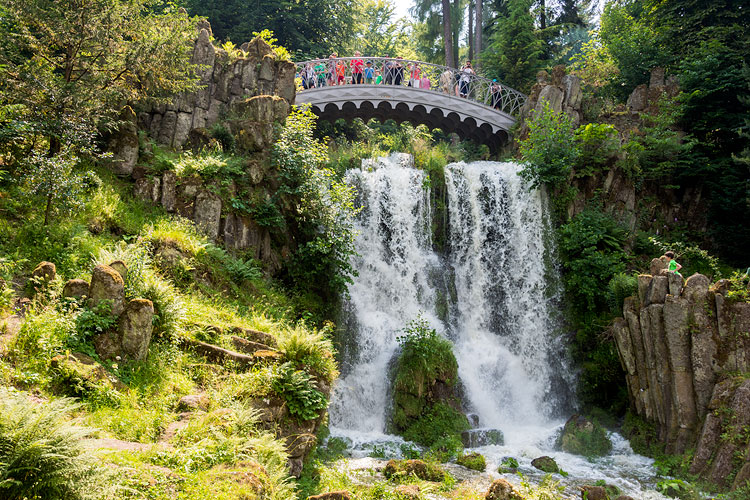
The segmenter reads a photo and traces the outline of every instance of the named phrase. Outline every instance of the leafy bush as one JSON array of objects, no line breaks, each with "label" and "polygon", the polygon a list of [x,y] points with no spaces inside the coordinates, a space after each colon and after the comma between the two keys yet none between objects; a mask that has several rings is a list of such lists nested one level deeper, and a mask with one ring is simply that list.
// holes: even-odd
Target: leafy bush
[{"label": "leafy bush", "polygon": [[633,274],[621,273],[617,273],[609,281],[607,289],[607,300],[610,312],[617,317],[623,315],[623,303],[625,298],[637,295],[638,289],[637,276]]},{"label": "leafy bush", "polygon": [[353,189],[341,181],[332,170],[324,167],[326,156],[326,147],[312,136],[316,116],[308,109],[295,108],[289,116],[273,149],[272,164],[278,171],[281,184],[277,190],[282,203],[296,206],[295,225],[299,230],[299,245],[288,266],[290,276],[298,289],[318,291],[328,300],[340,295],[352,281],[354,272],[349,259],[355,253],[353,219],[355,214]]},{"label": "leafy bush", "polygon": [[76,333],[75,338],[69,339],[74,343],[83,343],[87,341],[97,334],[105,332],[114,326],[117,321],[117,317],[112,314],[111,309],[112,305],[110,300],[103,300],[92,308],[85,308],[76,316]]},{"label": "leafy bush", "polygon": [[276,367],[276,376],[272,383],[273,390],[286,401],[290,413],[302,421],[311,420],[319,417],[320,410],[326,408],[328,403],[325,395],[315,388],[313,378],[304,371],[294,369],[293,364],[288,362]]},{"label": "leafy bush", "polygon": [[576,163],[575,173],[576,177],[580,177],[589,176],[607,166],[614,158],[619,150],[619,146],[617,130],[611,124],[591,123],[579,127],[575,133],[575,140],[578,146],[580,153]]},{"label": "leafy bush", "polygon": [[[671,250],[675,252],[676,258],[683,267],[682,273],[686,276],[695,273],[700,273],[705,275],[711,280],[719,280],[722,276],[719,261],[718,259],[696,245],[678,241],[670,243],[654,237],[648,239],[657,249],[663,253]],[[690,270],[688,275],[687,269]]]},{"label": "leafy bush", "polygon": [[497,471],[502,474],[505,473],[515,473],[519,466],[517,459],[510,457],[504,457],[501,462],[499,466]]},{"label": "leafy bush", "polygon": [[81,440],[89,435],[91,430],[70,425],[66,420],[66,415],[77,408],[68,400],[62,399],[41,405],[30,402],[25,395],[10,393],[3,389],[0,393],[0,496],[9,500],[20,500],[34,498],[55,498],[75,500],[116,498],[113,477],[84,447]]},{"label": "leafy bush", "polygon": [[603,284],[608,283],[615,274],[624,270],[625,255],[623,248],[626,232],[611,215],[595,209],[587,209],[560,228],[560,246],[565,272],[564,280],[567,290],[578,307],[593,311],[603,304],[604,291]]},{"label": "leafy bush", "polygon": [[572,120],[565,112],[557,113],[550,106],[546,100],[541,111],[534,113],[528,122],[529,134],[527,139],[520,141],[520,151],[524,164],[520,173],[521,177],[530,182],[530,188],[537,188],[544,184],[551,187],[558,186],[567,181],[571,170],[578,160],[580,153],[574,137]]}]

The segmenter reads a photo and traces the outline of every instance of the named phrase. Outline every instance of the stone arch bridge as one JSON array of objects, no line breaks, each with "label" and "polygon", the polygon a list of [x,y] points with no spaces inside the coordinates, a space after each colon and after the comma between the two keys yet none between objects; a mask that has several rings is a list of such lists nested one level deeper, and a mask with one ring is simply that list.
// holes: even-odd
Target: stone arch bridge
[{"label": "stone arch bridge", "polygon": [[348,120],[359,117],[365,121],[374,118],[382,121],[392,119],[399,123],[423,124],[431,129],[438,128],[447,133],[455,133],[463,140],[470,140],[488,145],[493,152],[509,140],[509,132],[527,98],[524,94],[497,82],[474,75],[460,81],[460,70],[418,61],[373,57],[346,57],[314,60],[296,63],[297,87],[296,104],[309,104],[313,112],[323,120],[334,121],[342,118]]}]

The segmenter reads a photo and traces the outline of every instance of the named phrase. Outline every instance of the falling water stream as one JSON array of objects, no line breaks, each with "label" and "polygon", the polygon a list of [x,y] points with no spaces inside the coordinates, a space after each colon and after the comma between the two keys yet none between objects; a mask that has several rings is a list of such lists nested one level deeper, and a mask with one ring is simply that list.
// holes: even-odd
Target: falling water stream
[{"label": "falling water stream", "polygon": [[614,447],[610,455],[594,461],[555,450],[554,441],[565,419],[573,413],[575,377],[567,358],[559,318],[559,289],[545,196],[539,191],[528,191],[517,174],[517,164],[492,162],[458,163],[445,167],[445,214],[448,224],[443,252],[433,251],[430,182],[425,172],[413,168],[410,155],[394,153],[390,157],[364,161],[361,168],[347,171],[346,181],[356,187],[362,211],[358,217],[355,268],[358,272],[344,308],[341,377],[335,386],[330,409],[331,434],[348,440],[353,456],[363,456],[375,449],[397,457],[402,440],[387,433],[391,398],[389,373],[398,348],[397,337],[406,324],[420,315],[453,343],[465,400],[476,427],[502,430],[505,444],[483,446],[478,449],[488,460],[488,471],[494,471],[504,456],[517,457],[524,475],[539,475],[529,462],[540,455],[553,456],[573,481],[590,482],[602,479],[639,498],[663,498],[653,491],[651,460],[633,453],[626,440],[614,432],[611,436]]}]

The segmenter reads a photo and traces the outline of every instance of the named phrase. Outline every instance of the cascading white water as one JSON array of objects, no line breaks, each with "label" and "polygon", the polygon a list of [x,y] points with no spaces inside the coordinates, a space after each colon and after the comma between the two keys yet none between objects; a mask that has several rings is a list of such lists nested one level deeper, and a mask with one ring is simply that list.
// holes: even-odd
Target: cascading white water
[{"label": "cascading white water", "polygon": [[398,346],[396,338],[405,323],[423,312],[428,321],[436,325],[437,319],[432,313],[435,308],[435,291],[429,281],[431,270],[438,266],[438,259],[431,249],[429,190],[424,172],[411,167],[411,156],[396,154],[376,162],[366,162],[362,169],[347,172],[346,182],[357,187],[363,209],[356,224],[359,235],[356,241],[358,255],[353,264],[359,275],[349,290],[351,298],[347,306],[356,325],[348,340],[355,346],[342,369],[342,376],[335,386],[330,412],[331,425],[337,427],[375,433],[385,433],[388,389],[388,364]]},{"label": "cascading white water", "polygon": [[653,477],[649,459],[635,455],[620,435],[612,434],[616,446],[611,455],[595,462],[553,450],[554,437],[568,413],[574,380],[564,358],[565,347],[556,330],[557,289],[552,254],[544,236],[549,225],[544,195],[526,190],[517,174],[517,164],[486,162],[452,164],[445,168],[446,206],[449,218],[444,256],[432,250],[429,182],[423,172],[412,167],[409,155],[394,154],[389,157],[363,163],[362,168],[349,171],[345,179],[357,189],[362,210],[357,221],[356,257],[352,263],[358,273],[345,305],[341,377],[336,383],[329,410],[332,434],[349,439],[352,450],[381,449],[398,456],[399,437],[386,436],[390,379],[389,367],[398,348],[397,337],[407,323],[421,314],[433,327],[453,341],[467,407],[479,416],[479,425],[503,430],[506,444],[479,449],[488,458],[489,470],[494,470],[503,456],[516,456],[525,475],[533,476],[539,472],[530,466],[531,459],[548,453],[580,480],[603,479],[643,498],[664,498],[642,487]]},{"label": "cascading white water", "polygon": [[[551,418],[560,417],[559,410],[567,401],[572,381],[562,350],[564,346],[555,333],[554,309],[552,305],[555,294],[549,270],[550,250],[545,243],[549,222],[543,196],[539,191],[529,192],[517,174],[518,166],[512,163],[477,162],[453,164],[446,168],[445,177],[450,224],[448,257],[455,274],[456,313],[450,324],[460,375],[468,400],[480,418],[481,425],[504,429],[511,427],[549,424]],[[517,437],[520,432],[506,433]]]}]

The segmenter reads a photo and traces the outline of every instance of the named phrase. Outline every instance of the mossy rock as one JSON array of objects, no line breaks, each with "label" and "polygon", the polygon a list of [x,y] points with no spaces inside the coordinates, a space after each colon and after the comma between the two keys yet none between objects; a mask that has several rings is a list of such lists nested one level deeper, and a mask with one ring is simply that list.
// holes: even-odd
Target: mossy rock
[{"label": "mossy rock", "polygon": [[559,448],[568,453],[590,457],[603,456],[609,454],[612,449],[612,444],[608,437],[605,429],[595,421],[590,420],[583,416],[575,414],[567,421],[557,442]]},{"label": "mossy rock", "polygon": [[475,452],[463,455],[460,455],[457,459],[457,464],[461,465],[469,469],[470,469],[482,472],[486,469],[486,462],[485,457],[478,453]]},{"label": "mossy rock", "polygon": [[397,480],[404,477],[407,477],[413,474],[420,479],[435,482],[441,482],[445,476],[445,472],[437,466],[420,460],[389,460],[383,470],[385,478]]},{"label": "mossy rock", "polygon": [[560,471],[559,467],[554,459],[548,456],[544,456],[533,459],[531,463],[532,466],[544,472],[549,473],[559,473]]}]

